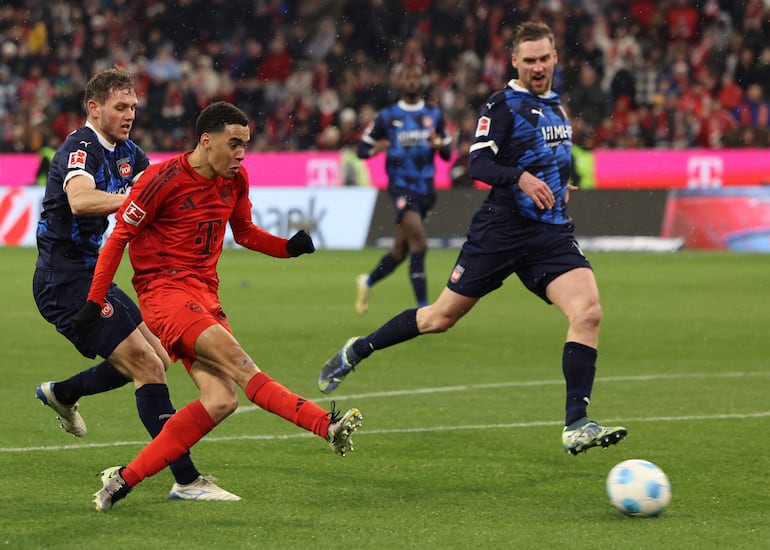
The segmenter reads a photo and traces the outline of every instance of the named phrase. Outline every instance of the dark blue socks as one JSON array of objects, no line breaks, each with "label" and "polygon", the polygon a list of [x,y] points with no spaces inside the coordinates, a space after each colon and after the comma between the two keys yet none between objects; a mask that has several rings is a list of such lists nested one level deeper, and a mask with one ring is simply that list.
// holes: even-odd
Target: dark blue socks
[{"label": "dark blue socks", "polygon": [[[140,418],[149,434],[154,438],[159,434],[167,420],[176,412],[171,402],[167,385],[163,384],[145,384],[136,390],[135,394],[137,407]],[[169,465],[177,484],[189,484],[200,475],[188,452]]]},{"label": "dark blue socks", "polygon": [[390,253],[383,255],[375,269],[369,274],[369,286],[373,286],[378,281],[386,277],[392,273],[399,264],[393,256]]},{"label": "dark blue socks", "polygon": [[410,259],[409,273],[411,282],[418,305],[418,307],[422,307],[428,305],[427,290],[427,279],[424,266],[425,252],[412,252]]},{"label": "dark blue socks", "polygon": [[569,426],[575,421],[587,416],[587,408],[590,399],[596,368],[597,350],[588,346],[574,342],[568,342],[564,345],[562,366],[566,384],[566,412],[565,425]]},{"label": "dark blue socks", "polygon": [[131,381],[106,360],[96,365],[73,376],[67,380],[55,383],[53,389],[56,399],[65,404],[72,404],[78,401],[80,397],[102,393],[122,386]]},{"label": "dark blue socks", "polygon": [[360,359],[366,358],[375,350],[383,349],[390,346],[412,339],[420,334],[417,327],[416,316],[417,308],[412,308],[404,311],[392,318],[374,332],[368,336],[357,340],[352,346],[353,350]]}]

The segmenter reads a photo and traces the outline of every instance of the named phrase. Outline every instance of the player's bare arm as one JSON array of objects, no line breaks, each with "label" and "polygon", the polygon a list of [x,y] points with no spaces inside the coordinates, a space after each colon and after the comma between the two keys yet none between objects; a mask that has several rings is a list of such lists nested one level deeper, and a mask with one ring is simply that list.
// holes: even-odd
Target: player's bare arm
[{"label": "player's bare arm", "polygon": [[77,216],[102,216],[111,214],[117,211],[126,199],[127,195],[123,194],[114,194],[101,190],[96,189],[94,181],[88,177],[83,175],[78,175],[70,179],[67,183],[65,189],[72,213]]}]

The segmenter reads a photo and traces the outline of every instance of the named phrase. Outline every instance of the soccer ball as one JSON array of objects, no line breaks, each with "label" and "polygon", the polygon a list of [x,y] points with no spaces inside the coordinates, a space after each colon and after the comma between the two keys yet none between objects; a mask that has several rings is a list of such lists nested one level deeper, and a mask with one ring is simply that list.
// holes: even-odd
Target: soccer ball
[{"label": "soccer ball", "polygon": [[619,463],[609,472],[606,482],[606,491],[612,505],[626,515],[637,517],[652,517],[657,516],[663,512],[671,500],[671,490],[670,483],[665,473],[656,465],[648,461],[640,459],[630,459]]}]

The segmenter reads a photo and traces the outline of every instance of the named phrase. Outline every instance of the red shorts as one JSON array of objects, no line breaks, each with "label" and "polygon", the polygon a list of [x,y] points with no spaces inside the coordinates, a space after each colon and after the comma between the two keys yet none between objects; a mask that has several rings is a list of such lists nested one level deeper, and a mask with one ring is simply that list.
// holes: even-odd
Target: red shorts
[{"label": "red shorts", "polygon": [[188,371],[196,357],[195,344],[201,333],[210,326],[218,324],[232,332],[216,292],[211,290],[205,283],[194,277],[187,276],[179,279],[160,278],[152,282],[139,295],[139,304],[142,316],[149,329],[158,337],[173,361],[181,360]]}]

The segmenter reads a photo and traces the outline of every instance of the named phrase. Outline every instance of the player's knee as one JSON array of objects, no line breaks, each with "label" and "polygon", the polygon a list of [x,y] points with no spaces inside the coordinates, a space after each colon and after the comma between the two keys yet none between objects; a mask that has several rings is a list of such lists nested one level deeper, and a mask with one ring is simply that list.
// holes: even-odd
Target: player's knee
[{"label": "player's knee", "polygon": [[[426,315],[421,321],[418,317],[418,328],[421,333],[442,333],[447,331],[454,326],[457,320],[456,318],[446,315],[433,313]],[[432,306],[428,306],[427,310]]]},{"label": "player's knee", "polygon": [[408,250],[404,249],[397,249],[399,250],[394,249],[390,253],[396,265],[400,264],[405,260]]},{"label": "player's knee", "polygon": [[233,392],[218,391],[213,394],[208,394],[204,391],[201,395],[200,400],[212,418],[217,424],[233,413],[237,409],[238,405],[237,394]]},{"label": "player's knee", "polygon": [[597,303],[587,308],[576,315],[572,323],[586,330],[593,331],[598,331],[603,315],[603,311],[601,306]]},{"label": "player's knee", "polygon": [[215,410],[218,418],[224,418],[230,415],[237,409],[238,405],[237,395],[234,393],[225,397],[221,397],[215,404]]},{"label": "player's knee", "polygon": [[166,368],[160,357],[151,349],[137,349],[132,351],[128,364],[128,368],[132,377],[136,382],[145,383],[165,383],[165,374]]}]

